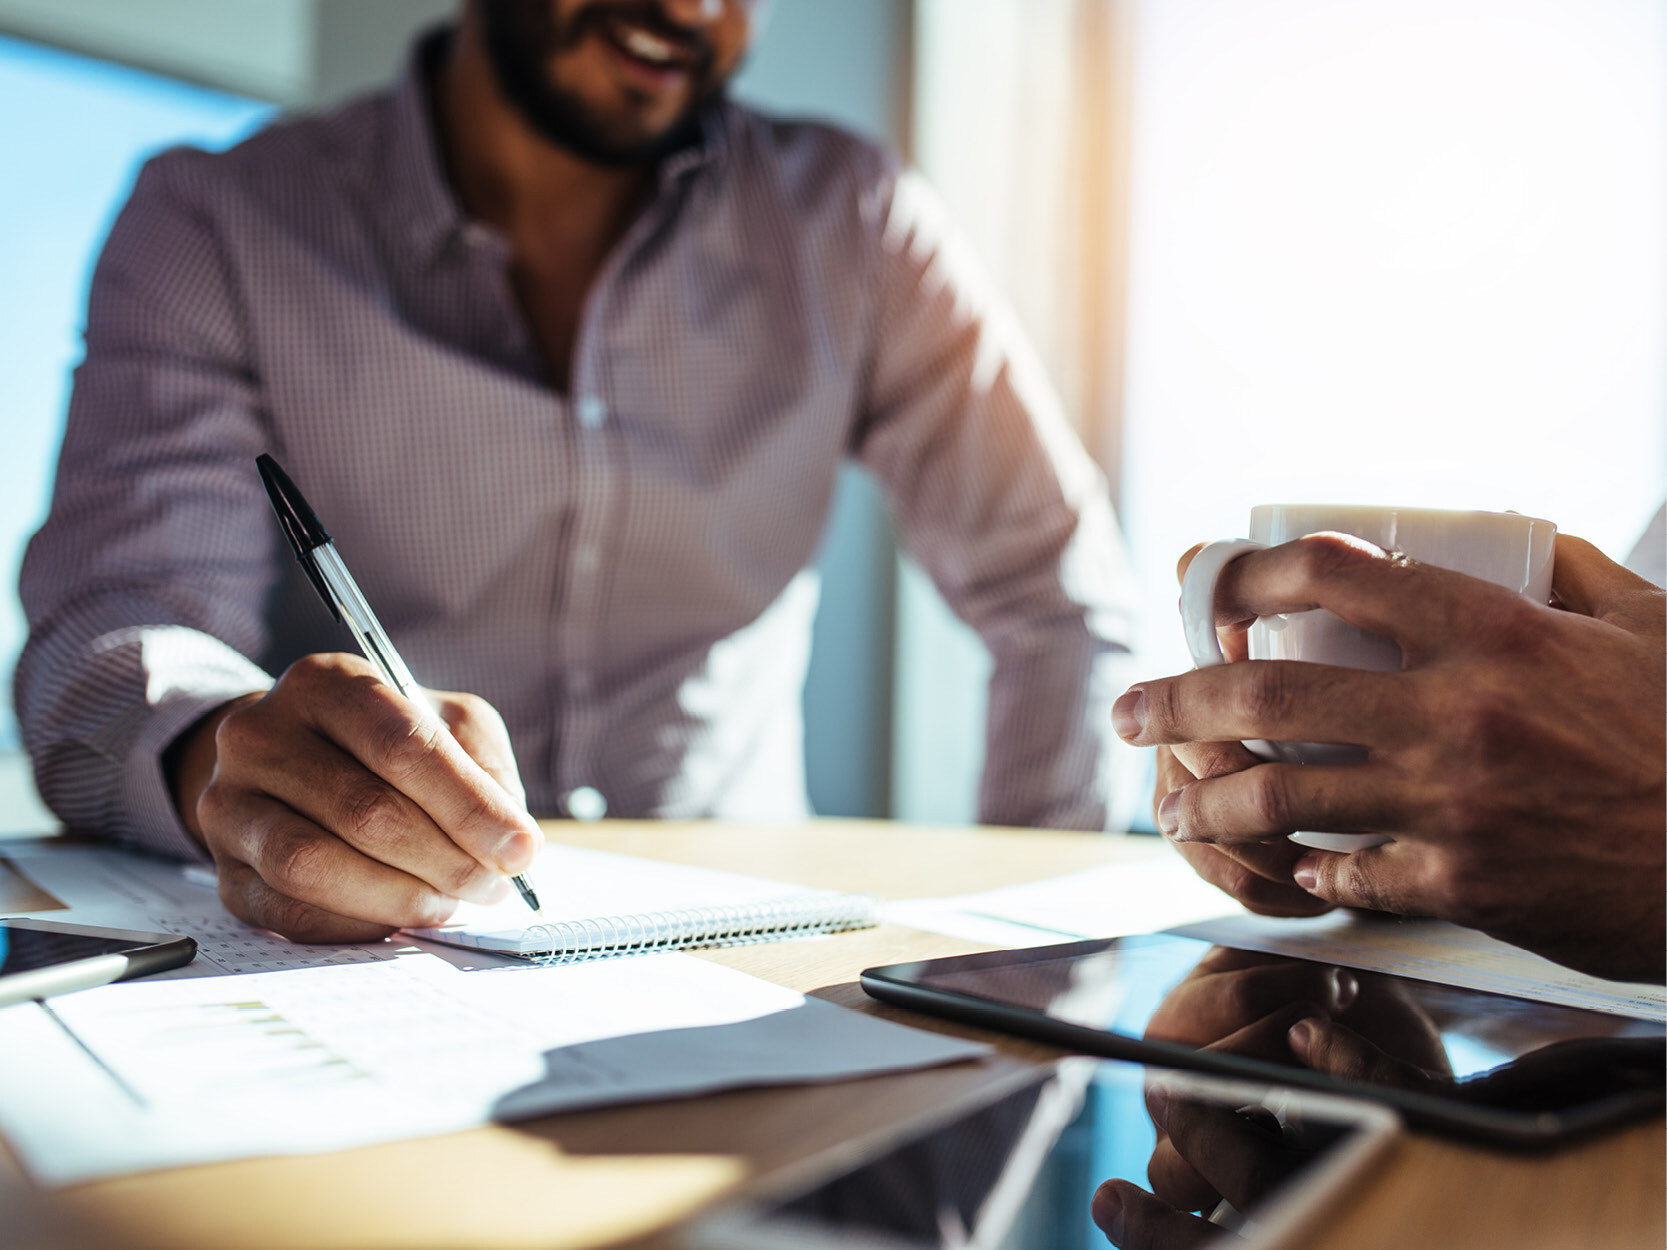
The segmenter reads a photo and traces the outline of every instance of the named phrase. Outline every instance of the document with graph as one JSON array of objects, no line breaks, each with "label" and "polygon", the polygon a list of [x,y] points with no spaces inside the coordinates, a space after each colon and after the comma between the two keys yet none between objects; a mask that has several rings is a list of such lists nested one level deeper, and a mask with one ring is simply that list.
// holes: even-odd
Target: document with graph
[{"label": "document with graph", "polygon": [[0,1134],[38,1184],[61,1185],[141,1170],[263,1155],[318,1152],[448,1132],[579,1108],[688,1095],[735,1087],[831,1080],[954,1062],[986,1053],[980,1044],[923,1032],[791,991],[707,961],[676,953],[548,967],[525,964],[468,972],[414,950],[387,961],[238,976],[118,984],[0,1010]]},{"label": "document with graph", "polygon": [[517,896],[491,907],[464,904],[445,926],[407,930],[414,937],[550,963],[564,963],[612,956],[705,946],[742,944],[869,927],[879,924],[882,903],[872,896],[817,889],[734,873],[588,849],[551,845],[528,874],[544,909],[535,916]]}]

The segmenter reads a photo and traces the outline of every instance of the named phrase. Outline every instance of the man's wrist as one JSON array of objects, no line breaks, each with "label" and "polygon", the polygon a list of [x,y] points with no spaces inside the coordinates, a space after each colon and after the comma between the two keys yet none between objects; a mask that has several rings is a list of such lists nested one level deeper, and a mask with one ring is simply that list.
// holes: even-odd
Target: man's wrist
[{"label": "man's wrist", "polygon": [[254,692],[220,705],[205,714],[177,736],[164,752],[161,761],[165,781],[182,824],[200,846],[207,847],[197,812],[198,800],[212,778],[217,764],[216,734],[220,723],[235,709],[262,696],[262,692]]}]

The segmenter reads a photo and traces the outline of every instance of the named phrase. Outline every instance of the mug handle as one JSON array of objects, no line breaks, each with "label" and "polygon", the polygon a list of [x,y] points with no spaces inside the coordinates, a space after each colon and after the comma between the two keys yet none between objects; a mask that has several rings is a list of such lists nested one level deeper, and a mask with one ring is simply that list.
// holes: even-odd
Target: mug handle
[{"label": "mug handle", "polygon": [[[1265,549],[1265,544],[1243,539],[1214,541],[1204,546],[1194,558],[1183,579],[1179,604],[1188,651],[1196,667],[1202,668],[1226,663],[1214,623],[1215,594],[1222,571],[1230,561],[1248,552]],[[1385,844],[1394,840],[1384,835],[1300,831],[1289,834],[1290,841],[1316,849],[1347,853]],[[1243,745],[1260,759],[1275,762],[1302,762],[1280,743],[1263,740],[1244,740]]]},{"label": "mug handle", "polygon": [[[1244,539],[1209,542],[1195,556],[1183,577],[1179,605],[1186,642],[1193,662],[1199,668],[1226,664],[1214,623],[1214,602],[1220,575],[1227,564],[1241,555],[1265,548],[1266,544]],[[1245,740],[1244,745],[1259,758],[1270,761],[1296,762],[1275,744],[1262,740]]]},{"label": "mug handle", "polygon": [[1226,663],[1214,623],[1214,601],[1219,578],[1227,563],[1247,552],[1265,549],[1265,544],[1243,539],[1209,542],[1195,556],[1183,578],[1179,605],[1186,642],[1194,665],[1201,668]]}]

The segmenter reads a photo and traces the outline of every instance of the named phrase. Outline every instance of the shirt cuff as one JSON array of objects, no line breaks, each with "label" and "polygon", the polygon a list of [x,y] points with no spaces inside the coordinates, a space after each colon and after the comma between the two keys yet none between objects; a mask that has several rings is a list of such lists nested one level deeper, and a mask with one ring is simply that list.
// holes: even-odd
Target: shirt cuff
[{"label": "shirt cuff", "polygon": [[150,709],[124,762],[122,781],[123,808],[129,818],[134,841],[148,850],[180,859],[206,861],[209,857],[181,822],[161,760],[178,735],[223,704],[252,692],[270,689],[274,680],[261,668],[221,642],[195,631],[169,629],[147,632],[145,645],[148,676],[147,702]]}]

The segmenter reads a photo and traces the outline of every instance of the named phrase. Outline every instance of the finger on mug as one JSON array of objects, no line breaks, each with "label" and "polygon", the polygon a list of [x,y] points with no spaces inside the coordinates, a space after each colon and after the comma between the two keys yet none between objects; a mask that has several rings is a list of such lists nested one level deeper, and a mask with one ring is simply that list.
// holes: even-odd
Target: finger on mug
[{"label": "finger on mug", "polygon": [[1155,824],[1158,819],[1160,806],[1164,796],[1197,779],[1178,759],[1170,747],[1163,746],[1156,748],[1154,761],[1155,767],[1155,782],[1151,798],[1151,812]]},{"label": "finger on mug", "polygon": [[1188,783],[1199,778],[1202,774],[1193,770],[1187,757],[1180,752],[1192,748],[1164,745],[1154,748],[1155,797],[1159,797]]},{"label": "finger on mug", "polygon": [[1286,839],[1275,839],[1270,841],[1234,846],[1215,847],[1210,844],[1181,842],[1171,844],[1186,859],[1193,852],[1211,850],[1227,856],[1251,873],[1263,878],[1272,884],[1288,887],[1294,886],[1292,873],[1295,866],[1308,850]]},{"label": "finger on mug", "polygon": [[1202,743],[1181,743],[1157,748],[1160,760],[1168,754],[1172,763],[1167,771],[1161,767],[1158,772],[1160,783],[1170,778],[1175,779],[1168,789],[1176,789],[1194,779],[1227,775],[1247,769],[1262,762],[1238,741]]},{"label": "finger on mug", "polygon": [[1416,701],[1423,689],[1402,679],[1405,675],[1297,661],[1266,660],[1208,667],[1170,677],[1146,680],[1124,691],[1114,707],[1115,728],[1123,741],[1138,746],[1262,739],[1394,747],[1411,738],[1418,723]]},{"label": "finger on mug", "polygon": [[1176,576],[1177,584],[1184,584],[1186,574],[1192,562],[1208,543],[1199,542],[1187,549],[1179,559],[1176,568]]},{"label": "finger on mug", "polygon": [[1642,594],[1659,600],[1660,588],[1611,560],[1591,543],[1571,535],[1560,533],[1556,535],[1553,571],[1553,592],[1559,604],[1568,610],[1600,619],[1609,619],[1613,614],[1624,613],[1636,596]]},{"label": "finger on mug", "polygon": [[223,857],[216,862],[220,899],[230,913],[245,922],[293,941],[304,943],[355,943],[381,940],[396,931],[394,927],[334,913],[283,895],[271,888],[251,866]]},{"label": "finger on mug", "polygon": [[1332,908],[1332,904],[1307,891],[1290,879],[1288,871],[1282,881],[1258,863],[1256,853],[1269,848],[1247,847],[1222,848],[1206,843],[1176,843],[1176,849],[1200,877],[1254,913],[1276,917],[1302,917],[1322,914]]},{"label": "finger on mug", "polygon": [[1196,780],[1158,801],[1159,829],[1175,843],[1202,842],[1226,846],[1261,844],[1300,830],[1361,833],[1385,831],[1411,832],[1413,809],[1404,779],[1390,769],[1371,765],[1308,765],[1267,763],[1231,775]]},{"label": "finger on mug", "polygon": [[1113,1179],[1100,1185],[1091,1202],[1091,1217],[1111,1244],[1122,1250],[1194,1250],[1220,1235],[1222,1229],[1197,1216],[1178,1211],[1127,1180]]},{"label": "finger on mug", "polygon": [[1311,849],[1293,868],[1293,880],[1311,895],[1330,904],[1403,915],[1427,915],[1431,910],[1424,881],[1429,865],[1430,848],[1402,840],[1345,854]]},{"label": "finger on mug", "polygon": [[1451,652],[1468,644],[1463,634],[1453,630],[1453,621],[1493,612],[1511,613],[1536,608],[1515,592],[1495,584],[1389,553],[1362,539],[1335,533],[1319,533],[1237,558],[1225,566],[1217,585],[1216,603],[1218,623],[1322,608],[1364,630],[1390,639],[1414,654]]},{"label": "finger on mug", "polygon": [[[1242,863],[1253,872],[1281,885],[1294,885],[1292,873],[1296,864],[1308,850],[1286,839],[1276,839],[1272,841],[1241,846],[1219,848]],[[1179,850],[1190,844],[1175,844]]]},{"label": "finger on mug", "polygon": [[1217,627],[1216,632],[1223,658],[1228,663],[1237,663],[1249,659],[1249,639],[1251,621],[1242,621]]}]

